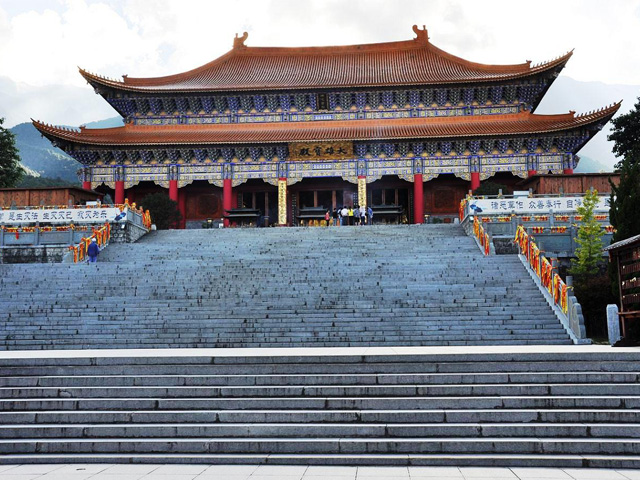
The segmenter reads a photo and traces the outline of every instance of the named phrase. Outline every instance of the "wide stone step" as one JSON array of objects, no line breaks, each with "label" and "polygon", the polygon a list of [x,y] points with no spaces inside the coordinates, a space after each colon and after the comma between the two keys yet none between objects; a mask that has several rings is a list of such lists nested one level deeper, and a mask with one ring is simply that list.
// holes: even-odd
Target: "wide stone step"
[{"label": "wide stone step", "polygon": [[182,453],[140,454],[136,453],[120,454],[90,453],[92,454],[12,454],[0,456],[0,464],[13,464],[32,463],[36,464],[55,463],[119,463],[147,464],[151,463],[202,464],[260,464],[283,465],[326,465],[415,466],[468,466],[501,467],[524,466],[530,467],[601,468],[612,469],[640,467],[640,455],[626,455],[608,456],[604,455],[506,454],[283,454],[186,454]]},{"label": "wide stone step", "polygon": [[0,425],[0,438],[79,438],[90,439],[109,438],[126,438],[135,439],[172,437],[181,438],[199,437],[246,438],[260,437],[273,438],[301,438],[342,437],[365,438],[377,437],[392,438],[432,438],[451,437],[470,438],[539,437],[596,438],[600,437],[613,438],[640,438],[640,426],[635,424],[603,423],[460,423],[410,423],[406,424],[380,423],[375,424],[359,423],[173,423],[82,424],[72,425],[49,424],[27,425]]},{"label": "wide stone step", "polygon": [[287,453],[299,454],[304,453],[317,454],[340,453],[362,454],[381,453],[410,454],[425,453],[530,454],[534,453],[545,454],[637,455],[640,450],[640,440],[633,438],[598,439],[586,438],[506,438],[501,437],[479,438],[441,437],[436,440],[417,438],[295,438],[179,438],[172,437],[135,439],[122,438],[106,439],[0,439],[0,454],[53,453],[262,453],[270,454]]},{"label": "wide stone step", "polygon": [[93,398],[188,398],[205,399],[218,398],[323,397],[405,397],[413,395],[438,397],[449,396],[453,397],[512,396],[520,395],[535,396],[610,396],[615,395],[626,396],[640,396],[640,384],[601,383],[597,384],[586,383],[576,384],[528,384],[458,385],[380,385],[334,386],[320,385],[310,386],[301,383],[297,385],[275,386],[268,385],[258,386],[233,386],[215,387],[203,386],[199,387],[189,386],[162,387],[148,386],[122,387],[111,386],[97,387],[40,387],[0,388],[0,399],[57,398],[76,398],[80,399]]},{"label": "wide stone step", "polygon": [[317,409],[295,410],[270,409],[260,410],[129,410],[125,411],[105,410],[61,410],[47,411],[33,410],[0,412],[0,425],[23,424],[69,424],[128,423],[133,424],[144,423],[248,423],[257,424],[278,422],[298,424],[315,423],[355,423],[359,425],[367,423],[404,424],[411,423],[468,423],[472,424],[485,423],[571,423],[636,424],[640,418],[640,409],[600,408],[550,409],[543,408],[498,410],[494,408],[489,409],[411,410],[331,410]]},{"label": "wide stone step", "polygon": [[161,397],[139,398],[59,398],[55,399],[41,398],[0,399],[0,411],[39,410],[124,410],[151,409],[166,410],[239,409],[319,409],[389,409],[393,408],[413,410],[428,409],[460,409],[464,408],[479,409],[495,408],[510,409],[533,408],[602,408],[606,409],[625,408],[640,409],[640,396],[633,395],[565,396],[539,395],[534,396],[432,397],[362,397],[356,398],[329,397],[307,398],[303,397],[237,398],[178,399]]},{"label": "wide stone step", "polygon": [[632,361],[603,358],[597,363],[579,355],[558,361],[555,356],[535,362],[522,355],[523,359],[519,361],[508,355],[502,360],[490,355],[472,355],[460,358],[459,362],[447,361],[444,357],[440,363],[434,356],[432,362],[420,357],[408,356],[371,358],[367,361],[358,362],[351,358],[338,356],[325,358],[324,362],[315,356],[294,356],[297,362],[284,362],[281,357],[258,357],[261,363],[245,358],[232,357],[237,362],[225,362],[224,358],[191,357],[159,358],[152,360],[144,358],[103,358],[95,365],[90,365],[87,359],[70,359],[69,364],[53,360],[40,361],[0,360],[0,373],[1,377],[30,376],[36,378],[44,376],[82,376],[125,375],[139,377],[150,375],[176,375],[180,376],[217,375],[270,375],[292,374],[305,375],[339,374],[351,377],[358,374],[391,375],[404,374],[453,374],[465,378],[476,373],[496,373],[506,376],[514,373],[525,374],[536,372],[547,373],[551,371],[586,374],[595,371],[602,373],[624,373],[632,375],[640,375],[639,365]]},{"label": "wide stone step", "polygon": [[533,372],[505,373],[468,373],[463,375],[438,373],[430,374],[351,374],[347,376],[342,374],[288,375],[159,375],[149,376],[125,375],[100,376],[96,375],[4,377],[0,377],[0,387],[53,387],[57,388],[86,387],[117,387],[140,386],[166,387],[183,386],[217,386],[296,385],[303,384],[307,386],[342,385],[452,385],[519,384],[563,384],[567,383],[600,384],[610,382],[622,384],[636,384],[640,382],[640,374],[633,372],[604,372],[590,371],[581,373]]}]

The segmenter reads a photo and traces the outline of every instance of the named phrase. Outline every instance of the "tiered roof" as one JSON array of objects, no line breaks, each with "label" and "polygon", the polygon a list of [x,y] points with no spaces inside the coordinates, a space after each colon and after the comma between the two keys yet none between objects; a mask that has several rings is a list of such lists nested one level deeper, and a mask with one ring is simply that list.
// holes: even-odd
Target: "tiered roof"
[{"label": "tiered roof", "polygon": [[531,76],[559,67],[563,67],[571,56],[570,52],[554,60],[532,66],[530,61],[521,64],[507,65],[489,65],[471,62],[446,52],[430,43],[426,29],[419,29],[414,25],[415,39],[406,41],[348,46],[279,48],[267,47],[250,47],[243,45],[248,35],[235,39],[234,48],[224,55],[207,64],[193,70],[169,76],[150,78],[135,78],[123,76],[123,81],[105,78],[80,69],[80,73],[95,87],[99,85],[123,91],[146,93],[177,92],[194,92],[337,88],[406,86],[419,85],[469,84],[507,81]]},{"label": "tiered roof", "polygon": [[92,129],[82,128],[78,130],[52,126],[34,121],[36,128],[48,138],[86,145],[105,146],[128,146],[236,144],[279,143],[302,141],[379,140],[393,140],[419,138],[431,139],[438,138],[504,136],[550,133],[586,127],[608,121],[620,107],[620,102],[600,110],[576,116],[574,112],[557,115],[539,115],[524,111],[518,114],[504,115],[462,116],[456,117],[334,121],[293,122],[230,124],[167,125],[148,126],[128,124],[122,127],[102,129]]}]

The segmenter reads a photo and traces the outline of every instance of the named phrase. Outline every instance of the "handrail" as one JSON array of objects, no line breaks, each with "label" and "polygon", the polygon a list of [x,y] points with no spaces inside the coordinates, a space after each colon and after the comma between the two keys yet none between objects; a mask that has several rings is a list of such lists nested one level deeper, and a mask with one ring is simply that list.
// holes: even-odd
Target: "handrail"
[{"label": "handrail", "polygon": [[477,216],[474,216],[474,234],[478,240],[482,250],[485,256],[490,255],[490,239],[488,233],[486,233],[484,227],[480,223]]},{"label": "handrail", "polygon": [[538,247],[531,236],[527,232],[521,224],[517,229],[514,241],[518,245],[520,253],[525,256],[532,269],[540,280],[541,284],[546,288],[551,295],[555,304],[559,306],[562,312],[566,315],[568,314],[568,287],[557,272],[553,272],[554,268],[547,258],[542,255]]},{"label": "handrail", "polygon": [[77,245],[69,247],[69,250],[73,251],[73,263],[83,262],[86,256],[87,250],[92,238],[96,238],[96,242],[101,250],[108,245],[111,234],[111,227],[108,222],[98,229],[92,228],[93,234],[88,237],[83,237]]},{"label": "handrail", "polygon": [[20,234],[26,233],[43,232],[57,232],[80,231],[88,231],[90,227],[86,225],[75,225],[72,223],[68,225],[46,226],[31,226],[9,227],[4,225],[0,225],[0,230],[9,233],[15,234],[16,239],[20,239]]}]

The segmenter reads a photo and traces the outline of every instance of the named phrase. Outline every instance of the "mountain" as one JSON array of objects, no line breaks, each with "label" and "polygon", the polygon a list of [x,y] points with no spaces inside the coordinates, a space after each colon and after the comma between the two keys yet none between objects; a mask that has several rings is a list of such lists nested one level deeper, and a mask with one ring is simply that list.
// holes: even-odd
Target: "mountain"
[{"label": "mountain", "polygon": [[[41,135],[31,123],[20,123],[9,130],[15,135],[16,143],[23,166],[38,173],[42,177],[53,179],[58,178],[67,182],[78,184],[77,170],[82,167],[78,162],[61,150],[53,146],[50,141]],[[122,125],[122,118],[115,117],[87,124],[87,128],[107,128]]]},{"label": "mountain", "polygon": [[[560,75],[552,85],[535,112],[539,114],[556,114],[574,111],[579,114],[598,109],[622,100],[622,105],[617,115],[624,114],[631,110],[640,94],[640,85],[620,85],[606,84],[599,82],[582,82]],[[618,161],[612,153],[613,142],[606,140],[611,130],[610,121],[600,132],[596,134],[578,154],[583,159],[590,158],[603,165],[605,171],[612,171],[614,164]],[[582,159],[579,167],[586,168],[582,166]]]},{"label": "mountain", "polygon": [[574,171],[574,173],[587,173],[608,172],[612,172],[613,168],[604,163],[599,161],[583,155],[579,155],[580,159],[579,163],[577,167]]}]

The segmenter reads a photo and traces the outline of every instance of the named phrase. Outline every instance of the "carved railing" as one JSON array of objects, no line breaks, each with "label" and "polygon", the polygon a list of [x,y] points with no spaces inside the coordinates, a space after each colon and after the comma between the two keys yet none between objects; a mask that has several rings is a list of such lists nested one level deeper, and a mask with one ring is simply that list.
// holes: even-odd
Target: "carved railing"
[{"label": "carved railing", "polygon": [[567,277],[567,283],[564,282],[551,263],[542,253],[531,236],[527,232],[523,226],[518,226],[514,241],[518,247],[522,259],[530,268],[537,282],[546,293],[546,297],[557,307],[557,312],[563,324],[567,329],[576,343],[588,343],[581,307],[573,293],[569,281],[570,277]]},{"label": "carved railing", "polygon": [[529,235],[523,227],[519,226],[516,232],[515,241],[519,248],[520,252],[527,260],[529,264],[540,280],[542,284],[552,296],[555,304],[559,306],[564,314],[566,315],[568,311],[567,292],[567,286],[560,276],[556,273],[550,261],[545,257],[541,253],[533,238]]},{"label": "carved railing", "polygon": [[92,228],[92,235],[87,237],[83,237],[77,245],[70,246],[69,250],[73,252],[73,263],[78,263],[83,262],[86,258],[88,247],[94,237],[99,248],[101,250],[108,245],[111,234],[111,227],[109,223],[105,223],[101,228]]},{"label": "carved railing", "polygon": [[490,255],[491,249],[491,240],[489,235],[479,221],[477,216],[475,216],[473,226],[474,226],[473,231],[481,250],[486,256]]}]

